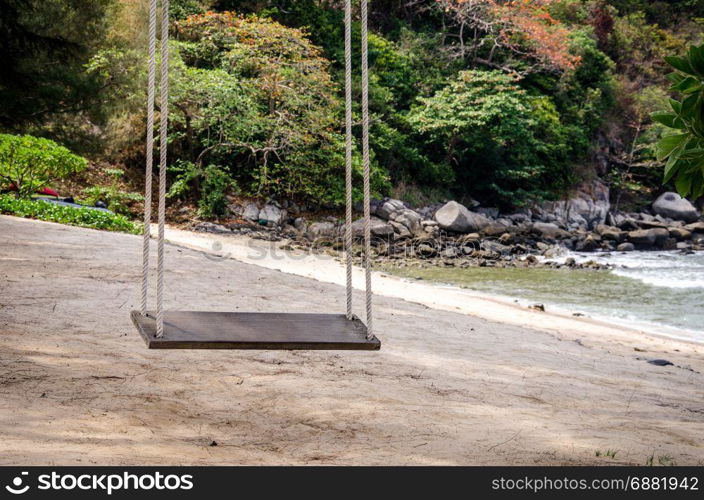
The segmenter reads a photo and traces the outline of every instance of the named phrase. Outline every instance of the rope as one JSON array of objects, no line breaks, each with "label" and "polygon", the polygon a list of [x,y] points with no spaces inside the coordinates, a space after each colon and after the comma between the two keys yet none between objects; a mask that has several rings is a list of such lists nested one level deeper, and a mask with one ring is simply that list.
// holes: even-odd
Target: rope
[{"label": "rope", "polygon": [[169,28],[169,0],[162,0],[161,37],[161,74],[160,133],[159,195],[158,204],[158,256],[157,306],[157,319],[156,338],[162,338],[164,333],[163,316],[164,260],[165,203],[167,156],[168,103],[168,92],[169,54],[168,50]]},{"label": "rope", "polygon": [[361,0],[361,7],[362,69],[362,109],[363,117],[362,139],[363,153],[364,181],[364,233],[365,245],[364,260],[366,291],[366,312],[367,338],[371,340],[373,336],[372,293],[371,276],[371,245],[370,222],[370,165],[369,142],[369,120],[368,97],[369,84],[368,65],[368,15],[367,0]]},{"label": "rope", "polygon": [[142,281],[141,290],[141,315],[147,315],[148,274],[149,270],[150,236],[152,185],[154,135],[154,116],[155,82],[156,61],[155,57],[156,47],[156,22],[157,0],[151,0],[149,8],[149,50],[147,116],[147,136],[145,178],[144,214],[143,249]]},{"label": "rope", "polygon": [[346,308],[347,319],[351,320],[353,315],[352,308],[352,272],[353,266],[352,257],[352,106],[351,37],[352,11],[351,0],[346,0],[345,7],[345,94],[346,104],[345,114],[346,124],[346,162],[345,166],[346,182],[346,213],[345,236],[346,271],[346,297],[347,301]]}]

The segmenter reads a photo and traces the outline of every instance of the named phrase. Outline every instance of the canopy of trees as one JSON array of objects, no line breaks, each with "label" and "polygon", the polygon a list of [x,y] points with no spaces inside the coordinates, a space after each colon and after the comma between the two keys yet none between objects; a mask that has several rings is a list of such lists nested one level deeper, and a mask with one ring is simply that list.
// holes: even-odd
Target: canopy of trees
[{"label": "canopy of trees", "polygon": [[[637,204],[649,200],[661,184],[663,163],[670,161],[668,183],[677,180],[672,157],[654,147],[676,120],[650,114],[665,107],[683,89],[671,89],[665,57],[702,42],[703,2],[627,0],[375,0],[370,3],[370,39],[373,187],[376,195],[395,194],[419,202],[469,195],[486,205],[519,206],[539,199],[562,197],[578,182],[598,176],[609,182],[619,202]],[[335,205],[343,197],[343,2],[339,0],[172,0],[172,119],[169,179],[171,197],[196,200],[205,217],[223,212],[225,193],[294,198]],[[147,0],[1,0],[0,42],[5,67],[0,76],[0,128],[11,133],[30,133],[56,139],[82,153],[138,173],[143,166]],[[354,59],[359,62],[359,23],[355,20]],[[359,135],[359,108],[355,105],[355,135]],[[692,181],[689,192],[700,195],[699,185]],[[359,81],[355,81],[355,103],[360,101]]]}]

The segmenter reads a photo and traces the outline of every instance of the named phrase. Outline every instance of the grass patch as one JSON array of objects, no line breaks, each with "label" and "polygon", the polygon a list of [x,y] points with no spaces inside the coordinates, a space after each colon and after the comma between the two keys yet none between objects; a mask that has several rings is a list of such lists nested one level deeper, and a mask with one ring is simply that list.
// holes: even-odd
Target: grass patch
[{"label": "grass patch", "polygon": [[142,234],[142,225],[131,222],[126,216],[92,209],[57,205],[43,200],[36,200],[18,199],[11,195],[0,195],[0,213],[10,214],[16,216],[36,219],[40,220],[109,231],[124,232],[132,234]]}]

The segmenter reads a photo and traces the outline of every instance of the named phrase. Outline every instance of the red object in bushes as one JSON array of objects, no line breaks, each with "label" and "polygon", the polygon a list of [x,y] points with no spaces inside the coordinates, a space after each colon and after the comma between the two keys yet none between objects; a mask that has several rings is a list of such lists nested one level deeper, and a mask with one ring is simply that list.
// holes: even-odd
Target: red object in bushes
[{"label": "red object in bushes", "polygon": [[[44,187],[37,190],[36,193],[50,196],[59,197],[59,194],[55,191],[49,188]],[[8,188],[9,191],[13,191],[13,192],[17,191],[17,187],[13,184],[10,184]]]}]

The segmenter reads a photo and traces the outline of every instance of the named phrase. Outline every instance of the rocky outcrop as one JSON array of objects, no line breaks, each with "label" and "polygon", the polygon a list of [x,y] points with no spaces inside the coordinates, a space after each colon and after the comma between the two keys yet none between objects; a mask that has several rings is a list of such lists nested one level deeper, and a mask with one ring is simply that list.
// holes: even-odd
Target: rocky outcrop
[{"label": "rocky outcrop", "polygon": [[683,198],[678,194],[673,192],[667,192],[658,197],[652,206],[654,212],[658,215],[676,220],[680,220],[691,223],[697,220],[699,216],[695,207],[687,200]]},{"label": "rocky outcrop", "polygon": [[597,225],[605,223],[610,208],[608,187],[601,180],[596,180],[590,183],[579,186],[574,196],[566,200],[547,202],[535,207],[534,211],[538,214],[542,222],[554,222],[566,228],[577,228],[594,229]]},{"label": "rocky outcrop", "polygon": [[471,212],[464,206],[454,201],[451,201],[447,203],[436,212],[434,217],[440,227],[445,230],[460,233],[467,233],[479,231],[489,225],[490,221],[484,216],[475,212]]}]

